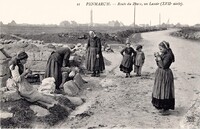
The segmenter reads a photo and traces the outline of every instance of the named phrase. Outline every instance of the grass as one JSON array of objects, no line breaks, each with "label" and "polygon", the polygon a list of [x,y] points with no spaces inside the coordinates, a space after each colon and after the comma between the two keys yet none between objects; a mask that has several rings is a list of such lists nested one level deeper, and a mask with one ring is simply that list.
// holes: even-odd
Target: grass
[{"label": "grass", "polygon": [[54,26],[50,27],[38,26],[9,26],[5,25],[1,27],[1,33],[0,37],[4,39],[9,39],[11,38],[14,39],[8,35],[14,34],[25,39],[30,39],[43,41],[47,43],[87,43],[87,40],[89,36],[88,33],[89,30],[94,30],[98,33],[97,34],[104,42],[109,41],[115,41],[119,43],[124,43],[126,39],[127,38],[134,33],[140,33],[152,31],[164,30],[167,28],[147,27],[139,27],[135,28],[131,27],[110,27],[106,26],[96,27],[89,27],[85,26],[77,27],[64,27]]},{"label": "grass", "polygon": [[34,123],[41,123],[47,126],[53,126],[67,118],[69,114],[70,110],[74,110],[77,107],[73,104],[72,104],[70,100],[65,97],[57,97],[54,99],[58,100],[59,104],[60,105],[55,105],[49,109],[50,114],[49,114],[45,116],[36,116],[35,112],[30,108],[30,105],[35,104],[41,106],[43,106],[36,103],[31,103],[25,100],[20,100],[12,102],[1,102],[1,110],[4,111],[8,112],[13,113],[13,115],[12,117],[6,118],[1,119],[1,127],[4,128],[32,128],[34,125]]}]

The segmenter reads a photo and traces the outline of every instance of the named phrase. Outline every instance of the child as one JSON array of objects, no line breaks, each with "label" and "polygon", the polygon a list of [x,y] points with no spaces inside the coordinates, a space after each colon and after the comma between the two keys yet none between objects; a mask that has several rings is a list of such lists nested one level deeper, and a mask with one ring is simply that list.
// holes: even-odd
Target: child
[{"label": "child", "polygon": [[126,75],[125,77],[127,78],[128,77],[132,77],[130,76],[130,72],[131,72],[133,68],[132,69],[133,65],[133,55],[137,54],[136,53],[134,49],[130,46],[130,43],[127,39],[126,43],[126,47],[121,51],[121,53],[123,57],[120,67],[120,71],[122,71],[127,74]]},{"label": "child", "polygon": [[142,46],[140,45],[139,44],[136,48],[136,52],[135,63],[134,71],[136,74],[136,76],[141,76],[141,72],[142,68],[143,65],[145,60],[145,56],[142,50]]}]

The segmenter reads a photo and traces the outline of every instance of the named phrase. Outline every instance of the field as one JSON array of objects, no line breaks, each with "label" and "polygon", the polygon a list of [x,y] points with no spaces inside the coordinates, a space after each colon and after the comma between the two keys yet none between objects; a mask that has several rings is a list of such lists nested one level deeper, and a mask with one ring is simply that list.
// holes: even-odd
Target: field
[{"label": "field", "polygon": [[[1,26],[1,33],[0,37],[6,40],[13,39],[13,37],[9,35],[15,35],[20,37],[26,39],[38,40],[43,41],[46,43],[79,43],[86,42],[87,37],[88,39],[88,34],[89,30],[95,30],[100,38],[104,41],[110,41],[123,43],[127,37],[128,37],[134,33],[150,32],[151,31],[165,30],[167,28],[149,27],[139,27],[135,28],[131,27],[90,27],[86,26],[80,27],[60,27],[30,26]],[[14,39],[16,39],[15,36]]]}]

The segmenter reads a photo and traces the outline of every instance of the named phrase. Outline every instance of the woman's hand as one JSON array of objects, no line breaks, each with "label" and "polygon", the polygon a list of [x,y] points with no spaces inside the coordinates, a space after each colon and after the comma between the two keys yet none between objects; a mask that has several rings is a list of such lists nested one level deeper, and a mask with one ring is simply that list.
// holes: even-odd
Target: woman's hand
[{"label": "woman's hand", "polygon": [[159,56],[159,54],[160,53],[156,52],[154,54],[155,57]]},{"label": "woman's hand", "polygon": [[25,74],[31,74],[33,72],[29,69],[26,69],[25,72]]}]

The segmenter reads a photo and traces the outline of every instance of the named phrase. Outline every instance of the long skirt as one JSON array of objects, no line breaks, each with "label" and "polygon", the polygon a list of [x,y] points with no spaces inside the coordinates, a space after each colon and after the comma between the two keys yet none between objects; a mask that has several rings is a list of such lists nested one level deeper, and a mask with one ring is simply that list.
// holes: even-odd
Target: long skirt
[{"label": "long skirt", "polygon": [[130,73],[133,69],[133,59],[131,55],[129,55],[125,54],[122,60],[120,67],[120,71],[124,72],[125,73]]},{"label": "long skirt", "polygon": [[18,90],[20,95],[25,99],[30,102],[34,102],[38,101],[48,103],[50,104],[51,103],[55,100],[51,99],[53,98],[47,95],[45,95],[41,93],[32,85],[24,78],[22,78],[21,82],[16,83],[19,88]]},{"label": "long skirt", "polygon": [[57,56],[58,56],[57,53],[53,53],[49,58],[47,62],[47,64],[45,72],[45,78],[50,77],[54,77],[56,86],[56,89],[59,89],[59,87],[62,82],[62,76],[61,67],[62,67],[60,63],[57,59],[58,59]]},{"label": "long skirt", "polygon": [[166,110],[170,109],[174,110],[175,104],[175,96],[174,83],[174,79],[173,74],[171,70],[172,69],[164,69],[158,68],[155,73],[155,78],[153,90],[152,97],[152,102],[153,106],[157,108],[158,109],[166,109]]},{"label": "long skirt", "polygon": [[96,58],[97,52],[97,48],[91,47],[90,47],[87,52],[86,65],[87,70],[90,71],[101,71],[105,70],[105,66],[103,57],[102,53],[99,54],[99,58]]}]

